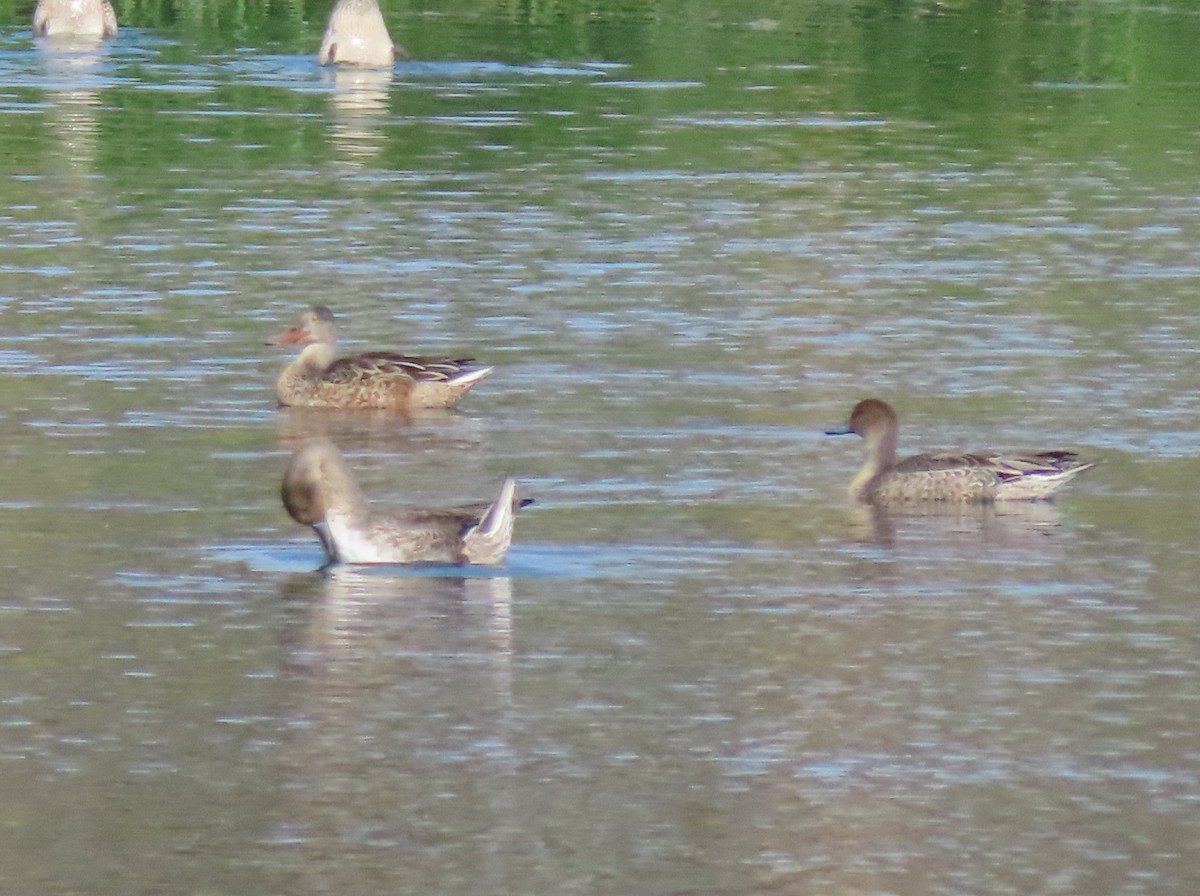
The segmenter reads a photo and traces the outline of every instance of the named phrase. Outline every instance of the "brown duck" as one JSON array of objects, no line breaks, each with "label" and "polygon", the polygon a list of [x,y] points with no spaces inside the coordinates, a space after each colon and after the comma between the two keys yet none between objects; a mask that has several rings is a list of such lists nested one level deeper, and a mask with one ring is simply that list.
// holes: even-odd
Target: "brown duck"
[{"label": "brown duck", "polygon": [[896,460],[899,420],[892,407],[881,399],[871,398],[858,402],[845,426],[825,431],[829,435],[858,434],[866,441],[866,461],[850,484],[850,494],[857,500],[878,504],[913,502],[951,502],[1034,501],[1051,499],[1059,488],[1076,475],[1094,466],[1095,462],[1085,461],[1073,452],[1057,450],[1027,454],[975,453],[944,453],[922,454]]},{"label": "brown duck", "polygon": [[493,367],[474,364],[474,359],[410,356],[387,352],[371,352],[335,359],[336,338],[333,313],[329,308],[319,305],[306,310],[297,324],[267,341],[269,345],[305,344],[299,356],[286,366],[277,379],[276,394],[280,406],[407,410],[453,407],[469,390],[493,371]]}]

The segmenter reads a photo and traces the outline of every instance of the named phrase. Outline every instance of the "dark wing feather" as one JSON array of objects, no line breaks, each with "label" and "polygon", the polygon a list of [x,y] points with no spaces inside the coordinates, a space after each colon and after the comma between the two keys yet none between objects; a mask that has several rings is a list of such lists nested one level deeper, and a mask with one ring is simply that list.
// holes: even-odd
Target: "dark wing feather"
[{"label": "dark wing feather", "polygon": [[1081,464],[1079,456],[1071,451],[1047,451],[1031,454],[1012,455],[987,453],[950,453],[922,454],[906,458],[896,463],[895,470],[902,473],[954,470],[987,470],[1003,480],[1032,475],[1051,475]]},{"label": "dark wing feather", "polygon": [[325,382],[336,384],[347,384],[375,377],[405,376],[419,382],[446,382],[466,371],[475,360],[470,358],[458,359],[431,357],[408,356],[387,352],[370,352],[335,360],[321,375]]},{"label": "dark wing feather", "polygon": [[1003,461],[1003,467],[997,467],[997,475],[1004,480],[1019,478],[1025,476],[1058,475],[1073,468],[1086,466],[1079,456],[1073,452],[1057,450],[1017,456],[1005,456],[998,459]]},{"label": "dark wing feather", "polygon": [[960,469],[969,469],[994,467],[995,455],[971,453],[942,453],[917,455],[902,459],[895,466],[895,471],[903,473]]}]

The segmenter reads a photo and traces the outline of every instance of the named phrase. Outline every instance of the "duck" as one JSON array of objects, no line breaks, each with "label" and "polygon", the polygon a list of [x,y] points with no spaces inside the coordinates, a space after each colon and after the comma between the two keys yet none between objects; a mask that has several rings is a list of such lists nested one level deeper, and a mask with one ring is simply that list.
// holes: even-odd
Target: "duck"
[{"label": "duck", "polygon": [[68,37],[93,37],[97,38],[112,37],[117,34],[118,28],[115,11],[110,0],[38,0],[32,18],[34,36],[47,37],[61,36]]},{"label": "duck", "polygon": [[418,357],[378,351],[340,358],[335,357],[336,338],[333,312],[323,304],[306,309],[298,323],[267,341],[268,345],[305,345],[299,355],[283,369],[276,382],[276,394],[279,406],[405,410],[449,408],[457,404],[469,390],[493,372],[494,367],[477,365],[473,358]]},{"label": "duck", "polygon": [[397,58],[409,58],[406,50],[392,41],[377,0],[337,0],[330,13],[317,57],[319,65],[347,64],[381,68],[393,66]]},{"label": "duck", "polygon": [[977,453],[939,453],[921,454],[897,460],[896,455],[899,419],[891,405],[879,398],[868,398],[857,403],[845,425],[825,431],[829,435],[857,434],[866,441],[866,461],[849,486],[850,495],[856,500],[877,505],[916,502],[987,503],[1001,501],[1039,501],[1052,499],[1060,488],[1078,474],[1095,466],[1095,462],[1084,460],[1072,451],[1054,450],[1027,454]]},{"label": "duck", "polygon": [[320,438],[303,445],[292,455],[282,479],[281,496],[285,509],[294,521],[315,529],[330,564],[402,564],[425,563],[501,566],[511,545],[515,512],[518,506],[516,480],[506,477],[492,503],[455,508],[404,507],[384,512],[372,509],[333,442]]}]

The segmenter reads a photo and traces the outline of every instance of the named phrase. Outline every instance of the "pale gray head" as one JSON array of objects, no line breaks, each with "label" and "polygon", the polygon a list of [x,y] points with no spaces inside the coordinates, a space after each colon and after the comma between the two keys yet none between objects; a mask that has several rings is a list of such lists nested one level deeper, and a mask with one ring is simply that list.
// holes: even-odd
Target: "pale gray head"
[{"label": "pale gray head", "polygon": [[294,454],[285,471],[281,487],[282,501],[290,516],[300,524],[312,526],[317,525],[330,511],[357,508],[364,504],[365,500],[336,447],[328,439],[316,439],[305,444]]}]

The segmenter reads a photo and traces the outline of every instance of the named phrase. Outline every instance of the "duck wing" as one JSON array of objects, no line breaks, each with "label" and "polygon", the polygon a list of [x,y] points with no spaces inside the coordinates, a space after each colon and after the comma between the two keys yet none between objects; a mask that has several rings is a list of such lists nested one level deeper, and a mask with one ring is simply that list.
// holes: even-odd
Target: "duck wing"
[{"label": "duck wing", "polygon": [[1054,476],[1069,472],[1078,472],[1094,465],[1070,451],[1055,450],[1026,454],[976,453],[948,452],[916,455],[899,461],[894,468],[897,473],[960,471],[964,473],[983,472],[992,474],[1001,482],[1033,476]]},{"label": "duck wing", "polygon": [[961,470],[994,469],[999,455],[976,453],[941,452],[916,455],[902,459],[895,464],[894,470],[901,473],[930,472]]},{"label": "duck wing", "polygon": [[333,384],[347,384],[360,382],[366,379],[402,377],[418,382],[448,382],[474,369],[474,359],[469,358],[455,359],[449,358],[410,356],[387,352],[369,352],[334,360],[322,374],[322,381]]}]

